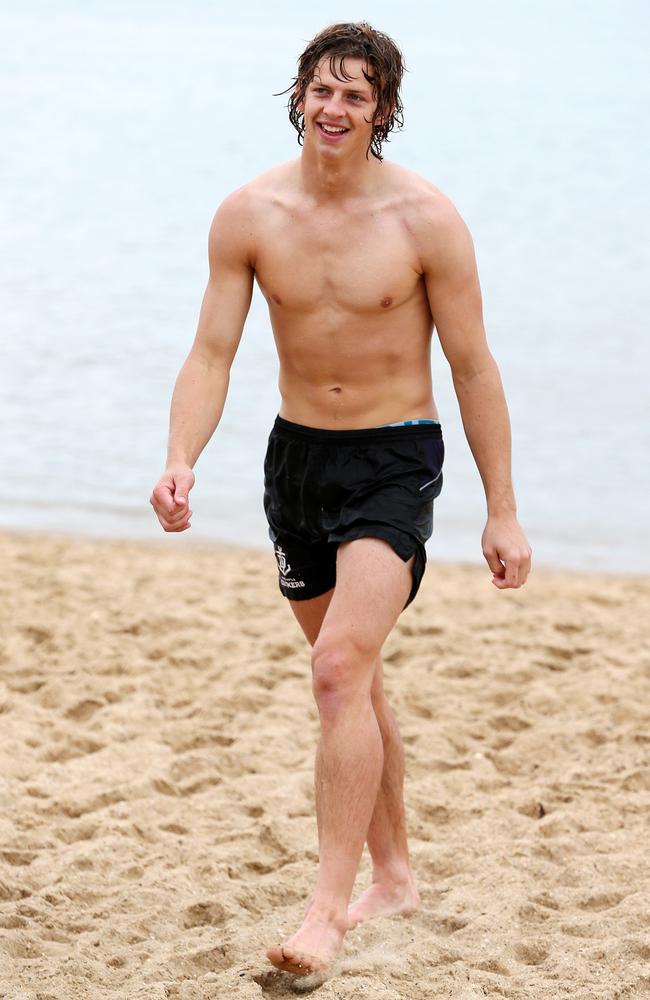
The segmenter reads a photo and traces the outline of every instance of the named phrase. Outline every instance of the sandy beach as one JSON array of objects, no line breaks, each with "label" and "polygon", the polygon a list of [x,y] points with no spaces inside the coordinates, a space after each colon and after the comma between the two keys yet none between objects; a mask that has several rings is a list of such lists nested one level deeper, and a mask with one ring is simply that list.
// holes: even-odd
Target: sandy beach
[{"label": "sandy beach", "polygon": [[[300,921],[317,863],[312,777],[317,721],[310,687],[308,647],[276,587],[273,553],[220,547],[92,541],[7,533],[0,536],[3,586],[0,675],[0,997],[7,1000],[280,998],[294,996],[301,985],[269,966],[264,949],[291,934]],[[413,860],[423,904],[417,915],[369,922],[348,935],[340,969],[314,992],[321,998],[507,1000],[623,1000],[650,996],[650,701],[649,578],[537,571],[522,592],[498,593],[484,568],[432,563],[415,604],[405,612],[385,647],[386,686],[398,716],[407,751],[407,806]],[[369,865],[365,856],[357,889],[367,884]]]}]

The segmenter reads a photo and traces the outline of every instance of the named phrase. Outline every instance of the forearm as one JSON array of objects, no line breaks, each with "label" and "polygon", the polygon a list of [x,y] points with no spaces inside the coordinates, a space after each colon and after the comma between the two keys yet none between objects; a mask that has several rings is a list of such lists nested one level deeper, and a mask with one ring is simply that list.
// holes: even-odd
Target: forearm
[{"label": "forearm", "polygon": [[214,432],[221,418],[229,384],[229,367],[224,363],[210,363],[204,358],[191,352],[179,373],[174,389],[171,406],[167,464],[181,463],[193,466]]},{"label": "forearm", "polygon": [[511,435],[508,411],[499,371],[490,354],[481,367],[470,372],[454,374],[453,378],[466,436],[484,486],[489,514],[517,513],[511,474]]}]

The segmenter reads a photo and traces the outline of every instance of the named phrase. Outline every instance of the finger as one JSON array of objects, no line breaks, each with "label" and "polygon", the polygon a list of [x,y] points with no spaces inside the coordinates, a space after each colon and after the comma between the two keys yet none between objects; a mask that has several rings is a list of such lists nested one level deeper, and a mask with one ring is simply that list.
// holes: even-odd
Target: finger
[{"label": "finger", "polygon": [[495,549],[484,549],[483,554],[493,575],[499,578],[503,576],[505,569],[500,559],[499,558]]},{"label": "finger", "polygon": [[173,489],[174,500],[177,505],[189,505],[189,493],[194,483],[194,479],[180,474],[177,478],[174,479],[174,491]]},{"label": "finger", "polygon": [[166,510],[171,508],[171,491],[168,491],[166,495],[157,486],[152,493],[151,497],[149,499],[150,504],[154,507],[155,510],[160,509],[164,509]]},{"label": "finger", "polygon": [[492,570],[492,582],[497,586],[502,587],[506,587],[505,578],[505,566],[500,563],[499,566],[501,567],[496,571]]},{"label": "finger", "polygon": [[510,555],[505,559],[505,575],[504,579],[505,587],[510,588],[516,588],[518,587],[520,560],[518,556]]},{"label": "finger", "polygon": [[157,502],[152,503],[156,515],[160,522],[166,525],[178,524],[182,520],[191,517],[192,511],[185,508],[175,509],[170,513],[166,506],[162,506]]},{"label": "finger", "polygon": [[173,497],[172,488],[168,485],[158,484],[154,489],[150,503],[151,502],[155,509],[160,508],[170,514],[176,510]]},{"label": "finger", "polygon": [[175,503],[170,491],[167,498],[162,499],[155,491],[150,501],[158,517],[163,517],[169,521],[176,521],[183,517],[189,516],[187,506],[187,504],[179,506]]},{"label": "finger", "polygon": [[165,528],[170,525],[179,521],[180,521],[181,517],[186,515],[187,511],[181,511],[179,515],[169,513],[167,507],[163,507],[157,503],[153,503],[154,511],[159,521]]},{"label": "finger", "polygon": [[533,550],[529,548],[528,552],[528,556],[526,560],[526,579],[528,579],[528,575],[533,567]]},{"label": "finger", "polygon": [[185,512],[183,517],[174,519],[159,515],[159,520],[165,531],[175,532],[183,529],[188,524],[192,512]]},{"label": "finger", "polygon": [[165,513],[166,520],[172,523],[176,523],[183,519],[190,517],[192,512],[185,507],[181,507],[174,510],[173,513]]},{"label": "finger", "polygon": [[521,572],[521,565],[515,569],[519,560],[506,560],[505,572],[501,578],[494,576],[492,582],[497,588],[502,590],[509,589],[517,589],[522,586],[526,579],[527,574]]},{"label": "finger", "polygon": [[191,526],[189,520],[185,520],[180,522],[176,523],[163,524],[164,530],[169,533],[179,533],[185,530]]},{"label": "finger", "polygon": [[530,549],[526,549],[520,557],[519,566],[518,581],[517,586],[522,587],[525,583],[529,574],[531,566],[531,553]]}]

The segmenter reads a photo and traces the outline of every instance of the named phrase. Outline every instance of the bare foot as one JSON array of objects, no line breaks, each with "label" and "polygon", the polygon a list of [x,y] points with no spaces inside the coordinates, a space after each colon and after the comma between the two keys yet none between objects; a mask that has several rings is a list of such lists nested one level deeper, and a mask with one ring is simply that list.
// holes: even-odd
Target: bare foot
[{"label": "bare foot", "polygon": [[398,884],[392,883],[375,882],[348,908],[348,917],[353,927],[374,917],[398,915],[409,916],[417,910],[420,901],[418,892],[413,881]]},{"label": "bare foot", "polygon": [[283,971],[300,976],[306,976],[315,973],[325,974],[328,968],[340,953],[345,933],[352,925],[346,922],[341,926],[340,922],[315,914],[312,906],[309,906],[304,922],[298,931],[282,945],[269,948],[266,954],[272,964]]}]

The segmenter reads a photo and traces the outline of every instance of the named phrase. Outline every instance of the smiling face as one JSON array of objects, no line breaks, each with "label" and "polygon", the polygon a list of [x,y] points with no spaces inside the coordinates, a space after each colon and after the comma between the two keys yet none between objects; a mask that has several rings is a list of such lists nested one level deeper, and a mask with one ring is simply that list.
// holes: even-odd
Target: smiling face
[{"label": "smiling face", "polygon": [[330,57],[321,60],[306,90],[302,107],[305,123],[305,142],[314,143],[319,152],[325,155],[347,156],[361,150],[365,158],[373,133],[372,120],[376,105],[373,87],[364,74],[364,70],[368,72],[367,64],[359,58],[348,57],[343,60],[336,60],[332,67]]},{"label": "smiling face", "polygon": [[334,23],[321,30],[309,43],[298,59],[298,71],[291,84],[284,93],[291,93],[287,105],[290,121],[298,134],[298,142],[302,146],[309,126],[313,133],[308,141],[313,153],[322,147],[332,151],[350,149],[352,124],[336,146],[324,147],[323,130],[317,131],[318,121],[311,116],[311,127],[305,112],[309,90],[310,112],[312,100],[318,96],[311,85],[334,88],[341,84],[355,84],[347,89],[358,91],[349,98],[341,91],[348,105],[363,102],[371,112],[365,114],[366,125],[372,124],[370,143],[366,151],[381,163],[383,142],[388,141],[390,132],[403,127],[403,108],[400,90],[404,67],[403,58],[398,46],[392,38],[363,21]]}]

